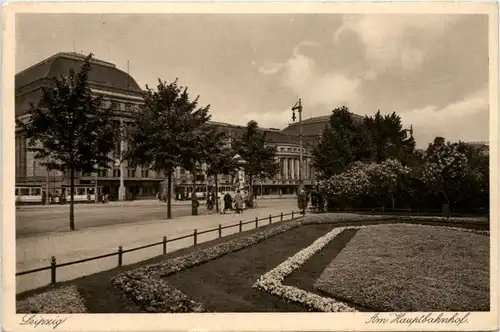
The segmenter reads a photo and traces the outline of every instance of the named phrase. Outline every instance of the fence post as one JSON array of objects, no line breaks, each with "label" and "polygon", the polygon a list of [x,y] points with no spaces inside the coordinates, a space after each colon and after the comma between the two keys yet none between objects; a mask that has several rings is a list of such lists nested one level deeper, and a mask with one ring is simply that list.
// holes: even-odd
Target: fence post
[{"label": "fence post", "polygon": [[166,254],[167,252],[167,238],[165,235],[163,238],[163,254]]},{"label": "fence post", "polygon": [[240,219],[239,224],[239,232],[242,232],[242,222]]},{"label": "fence post", "polygon": [[258,217],[255,217],[255,227],[258,228]]},{"label": "fence post", "polygon": [[193,235],[194,239],[194,245],[197,245],[197,229],[194,229]]},{"label": "fence post", "polygon": [[294,212],[293,210],[291,214],[292,218],[290,219],[294,219]]},{"label": "fence post", "polygon": [[280,217],[280,221],[283,221],[283,212],[281,212]]},{"label": "fence post", "polygon": [[55,256],[52,256],[51,259],[51,283],[54,284],[56,283],[56,260]]},{"label": "fence post", "polygon": [[118,251],[118,266],[121,267],[122,265],[122,260],[123,250],[122,246],[119,246]]},{"label": "fence post", "polygon": [[222,236],[222,227],[220,223],[218,229],[219,234],[219,238],[223,237]]},{"label": "fence post", "polygon": [[272,216],[270,213],[269,218],[269,224],[273,223],[272,222]]}]

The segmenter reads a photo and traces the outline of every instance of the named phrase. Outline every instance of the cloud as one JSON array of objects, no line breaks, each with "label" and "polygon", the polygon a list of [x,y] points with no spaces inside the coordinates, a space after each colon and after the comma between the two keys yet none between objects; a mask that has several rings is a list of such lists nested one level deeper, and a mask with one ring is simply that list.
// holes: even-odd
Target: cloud
[{"label": "cloud", "polygon": [[281,70],[284,66],[284,64],[282,63],[269,63],[271,64],[266,64],[260,67],[259,70],[260,73],[267,75],[275,74]]},{"label": "cloud", "polygon": [[444,107],[440,108],[433,105],[403,113],[401,113],[402,122],[407,126],[413,125],[414,131],[414,136],[419,147],[424,148],[437,136],[441,136],[450,141],[477,141],[488,140],[489,118],[489,97],[488,88],[475,92],[467,96],[463,100],[459,100]]},{"label": "cloud", "polygon": [[387,67],[400,66],[408,70],[420,68],[425,57],[425,50],[421,49],[419,43],[415,39],[409,37],[408,33],[415,32],[419,32],[419,35],[429,39],[435,39],[457,21],[453,16],[445,15],[429,15],[419,14],[399,15],[345,15],[341,26],[334,34],[334,43],[343,43],[342,37],[346,31],[352,31],[356,33],[364,44],[367,60],[371,62],[372,70],[378,73],[387,69]]},{"label": "cloud", "polygon": [[373,73],[369,73],[365,76],[349,76],[337,70],[323,72],[318,68],[315,60],[311,57],[301,53],[304,47],[318,47],[318,44],[310,41],[305,41],[298,44],[294,49],[293,53],[289,59],[281,63],[272,63],[260,67],[259,71],[266,75],[278,75],[282,85],[290,90],[298,97],[303,98],[305,106],[315,108],[321,108],[322,115],[327,109],[341,105],[347,105],[351,106],[359,103],[360,96],[358,92],[363,80],[373,78]]}]

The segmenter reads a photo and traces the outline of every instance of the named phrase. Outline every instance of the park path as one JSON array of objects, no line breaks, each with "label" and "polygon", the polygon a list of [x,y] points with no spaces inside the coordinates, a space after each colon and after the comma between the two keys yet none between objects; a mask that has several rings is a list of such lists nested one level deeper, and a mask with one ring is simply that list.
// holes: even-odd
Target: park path
[{"label": "park path", "polygon": [[[191,234],[195,228],[199,231],[210,229],[221,225],[237,224],[240,220],[246,221],[277,215],[290,213],[297,208],[295,200],[277,200],[271,204],[267,204],[252,210],[247,210],[242,214],[215,214],[200,216],[188,216],[167,220],[151,220],[129,224],[124,224],[91,228],[70,232],[46,234],[40,236],[16,239],[16,271],[19,272],[49,265],[51,256],[55,256],[58,264],[105,254],[117,251],[119,246],[123,246],[123,250],[162,241],[164,235],[170,238]],[[116,267],[118,260],[117,256],[110,257],[70,266],[57,268],[57,281],[64,281]],[[46,285],[50,282],[50,269],[36,273],[16,277],[16,293]],[[134,263],[162,254],[162,245],[154,247],[123,254],[123,265]],[[193,238],[192,237],[167,244],[169,252],[184,248],[193,245]],[[212,232],[198,236],[198,243],[209,241],[218,237],[218,232]],[[239,231],[238,227],[222,230],[222,237]],[[243,230],[255,229],[255,223],[243,226]],[[260,225],[268,224],[268,221],[261,221]],[[281,218],[277,217],[273,221],[277,222]],[[291,219],[288,215],[284,220]]]}]

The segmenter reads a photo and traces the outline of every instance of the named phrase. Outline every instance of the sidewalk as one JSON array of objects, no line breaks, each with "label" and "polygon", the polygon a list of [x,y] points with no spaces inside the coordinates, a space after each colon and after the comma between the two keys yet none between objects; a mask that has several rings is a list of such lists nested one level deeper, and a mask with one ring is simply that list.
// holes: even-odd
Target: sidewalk
[{"label": "sidewalk", "polygon": [[[195,228],[199,231],[215,228],[219,225],[230,225],[252,220],[256,217],[261,218],[289,213],[297,209],[295,200],[283,200],[279,207],[264,207],[251,210],[245,210],[243,214],[215,214],[204,216],[191,216],[181,217],[169,220],[152,220],[139,223],[107,226],[85,229],[74,232],[57,233],[33,238],[21,238],[16,241],[16,271],[20,272],[50,265],[50,256],[55,256],[59,264],[114,252],[122,245],[124,250],[162,241],[163,237],[172,238],[192,234]],[[111,257],[65,267],[57,268],[57,281],[69,280],[86,275],[116,267],[118,260],[117,256]],[[16,293],[50,284],[50,270],[16,277]],[[123,264],[127,265],[162,254],[162,245],[123,254]],[[188,238],[167,244],[169,252],[193,245],[193,237]],[[197,236],[199,243],[218,238],[218,231]],[[222,237],[239,231],[238,227],[222,230]],[[244,231],[255,228],[255,223],[242,226]],[[268,220],[259,222],[260,226],[268,224]],[[279,216],[272,221],[279,222]],[[284,220],[292,219],[288,215]]]}]

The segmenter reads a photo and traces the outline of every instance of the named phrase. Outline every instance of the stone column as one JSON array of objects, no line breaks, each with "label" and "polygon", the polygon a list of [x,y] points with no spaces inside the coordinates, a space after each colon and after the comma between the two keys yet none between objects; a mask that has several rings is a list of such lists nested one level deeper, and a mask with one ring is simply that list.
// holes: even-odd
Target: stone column
[{"label": "stone column", "polygon": [[283,179],[288,180],[288,158],[284,157],[286,158],[283,158],[283,161],[284,175]]},{"label": "stone column", "polygon": [[295,177],[298,181],[300,178],[300,159],[295,159]]},{"label": "stone column", "polygon": [[295,178],[295,159],[293,158],[290,159],[291,165],[291,179],[294,180]]},{"label": "stone column", "polygon": [[304,173],[304,179],[309,179],[309,158],[307,158],[305,160],[304,171],[305,175]]}]

